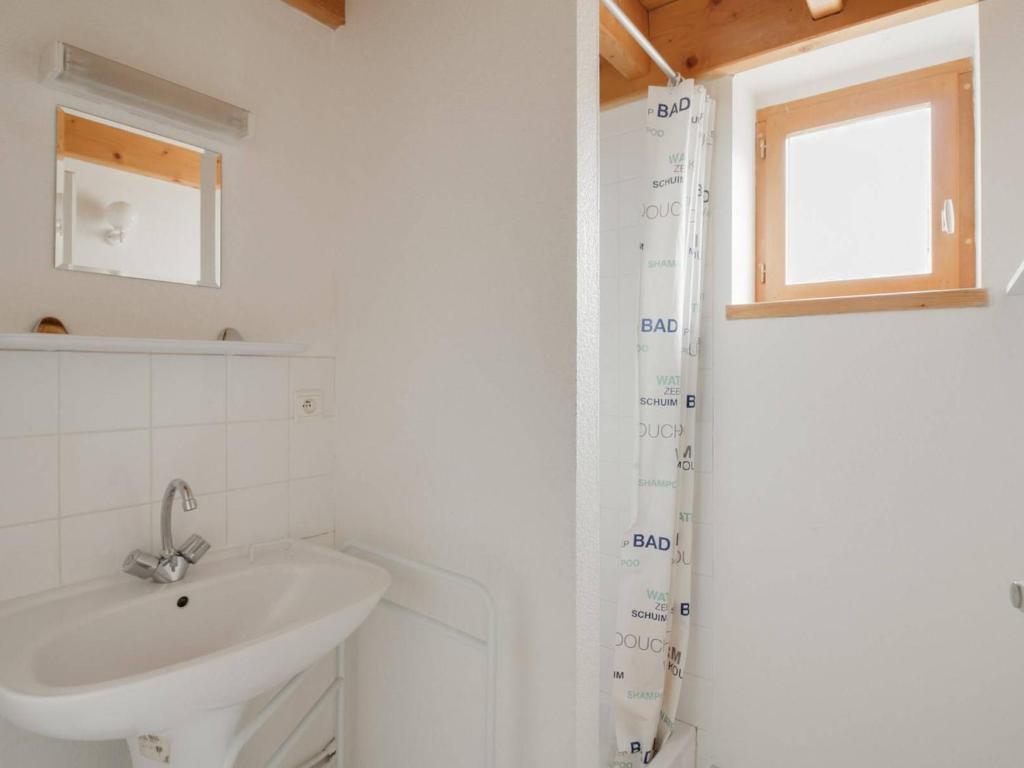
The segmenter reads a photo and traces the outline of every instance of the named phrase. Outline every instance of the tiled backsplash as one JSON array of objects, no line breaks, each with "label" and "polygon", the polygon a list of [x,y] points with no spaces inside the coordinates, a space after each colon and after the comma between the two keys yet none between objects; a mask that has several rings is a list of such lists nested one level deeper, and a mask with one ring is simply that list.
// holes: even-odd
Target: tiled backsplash
[{"label": "tiled backsplash", "polygon": [[[197,531],[216,547],[264,541],[287,536],[333,540],[333,477],[334,360],[329,358],[297,358],[0,351],[0,600],[120,571],[122,559],[132,548],[159,548],[159,502],[167,482],[180,475],[192,485],[200,506],[188,514],[175,504],[174,525],[176,539]],[[322,391],[322,414],[296,419],[298,392]]]}]

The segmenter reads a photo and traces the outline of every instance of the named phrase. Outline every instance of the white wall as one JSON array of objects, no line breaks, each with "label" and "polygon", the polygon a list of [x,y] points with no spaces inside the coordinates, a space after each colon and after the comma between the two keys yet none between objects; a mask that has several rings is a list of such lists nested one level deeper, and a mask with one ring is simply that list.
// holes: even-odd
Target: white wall
[{"label": "white wall", "polygon": [[[339,491],[338,531],[477,578],[491,590],[499,609],[498,766],[572,765],[576,754],[576,613],[577,99],[576,4],[533,0],[472,4],[451,0],[424,3],[383,1],[350,3],[345,46],[338,48],[336,97],[344,109],[339,140],[344,175],[336,206],[349,257],[338,265]],[[429,689],[431,658],[422,653],[414,619],[407,619],[399,652],[420,660],[391,696],[397,701]],[[401,741],[403,723],[389,721],[405,765],[441,766],[464,745]],[[386,768],[398,764],[393,743],[386,755],[359,752],[355,765]],[[475,688],[449,701],[452,714],[484,704]],[[591,143],[596,140],[596,112],[589,125]],[[358,69],[362,78],[341,77]],[[596,682],[596,664],[586,680]]]},{"label": "white wall", "polygon": [[[1024,380],[1024,304],[1002,291],[1021,258],[1018,203],[1024,162],[1018,149],[1024,102],[1019,80],[1024,8],[1017,0],[987,0],[980,5],[981,98],[982,274],[991,294],[990,308],[718,322],[714,340],[715,382],[715,763],[723,768],[845,768],[862,765],[1012,768],[1022,762],[1017,720],[1024,673],[1018,654],[1024,634],[1020,616],[1007,603],[1007,583],[1023,573],[1024,517],[1017,513],[1021,439],[1024,428],[1018,397]],[[729,251],[715,248],[717,311],[731,299]]]},{"label": "white wall", "polygon": [[[601,270],[601,392],[600,415],[601,439],[601,619],[602,764],[612,765],[615,751],[610,706],[613,655],[617,636],[614,627],[618,569],[623,531],[629,526],[630,496],[635,493],[636,471],[635,459],[637,424],[636,360],[640,259],[638,248],[645,195],[642,176],[646,118],[646,101],[638,101],[602,112],[600,126],[601,159],[600,246]],[[708,765],[704,748],[711,723],[713,665],[712,546],[713,520],[711,504],[712,461],[711,342],[714,324],[712,269],[706,270],[706,301],[702,321],[702,349],[700,357],[696,499],[694,519],[694,594],[691,602],[692,635],[677,719],[698,728],[699,767]]]},{"label": "white wall", "polygon": [[[335,210],[336,168],[324,160],[336,144],[336,101],[330,97],[331,52],[338,36],[277,0],[222,0],[214,4],[197,0],[168,3],[119,0],[73,3],[50,0],[5,0],[0,27],[0,139],[0,223],[4,276],[0,284],[0,327],[7,331],[29,330],[41,315],[58,315],[75,333],[211,339],[227,326],[237,327],[250,339],[299,339],[312,343],[316,354],[333,354],[334,316],[333,264],[339,252]],[[222,289],[201,289],[53,270],[53,223],[55,108],[59,103],[224,152]],[[256,135],[233,145],[185,133],[43,87],[38,78],[40,51],[61,39],[251,109],[256,114]]]}]

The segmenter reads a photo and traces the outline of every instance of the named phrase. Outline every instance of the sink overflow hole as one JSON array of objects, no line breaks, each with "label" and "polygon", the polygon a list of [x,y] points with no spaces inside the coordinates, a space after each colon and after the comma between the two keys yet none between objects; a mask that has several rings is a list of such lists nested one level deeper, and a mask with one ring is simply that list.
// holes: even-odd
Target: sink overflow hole
[{"label": "sink overflow hole", "polygon": [[183,596],[177,599],[177,605],[179,608],[183,608],[188,605],[190,599],[186,596]]}]

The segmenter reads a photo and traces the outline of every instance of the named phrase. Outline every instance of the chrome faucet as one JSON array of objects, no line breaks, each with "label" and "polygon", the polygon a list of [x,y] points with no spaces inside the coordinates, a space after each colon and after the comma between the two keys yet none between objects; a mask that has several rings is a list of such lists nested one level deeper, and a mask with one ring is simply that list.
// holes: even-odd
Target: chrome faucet
[{"label": "chrome faucet", "polygon": [[188,483],[181,479],[174,479],[168,484],[163,496],[161,510],[161,551],[159,556],[151,554],[139,549],[133,550],[126,558],[123,564],[123,570],[131,575],[161,583],[176,582],[184,578],[190,566],[200,560],[210,548],[210,544],[198,534],[191,535],[179,549],[174,546],[171,528],[171,514],[175,495],[180,491],[183,509],[187,511],[196,510],[198,504]]}]

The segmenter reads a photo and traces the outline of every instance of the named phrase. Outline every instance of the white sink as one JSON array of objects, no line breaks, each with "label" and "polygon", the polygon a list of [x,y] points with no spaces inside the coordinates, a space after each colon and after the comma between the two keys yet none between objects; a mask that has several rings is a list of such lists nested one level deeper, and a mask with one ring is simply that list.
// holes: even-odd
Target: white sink
[{"label": "white sink", "polygon": [[[364,621],[390,584],[385,570],[330,549],[291,541],[252,551],[233,550],[212,554],[193,568],[183,582],[161,585],[126,576],[111,577],[0,603],[0,715],[25,729],[56,738],[79,740],[127,739],[135,766],[172,765],[193,768],[220,768],[248,700],[288,680],[329,652]],[[171,760],[155,762],[140,754],[140,738],[151,750],[158,746]]]}]

